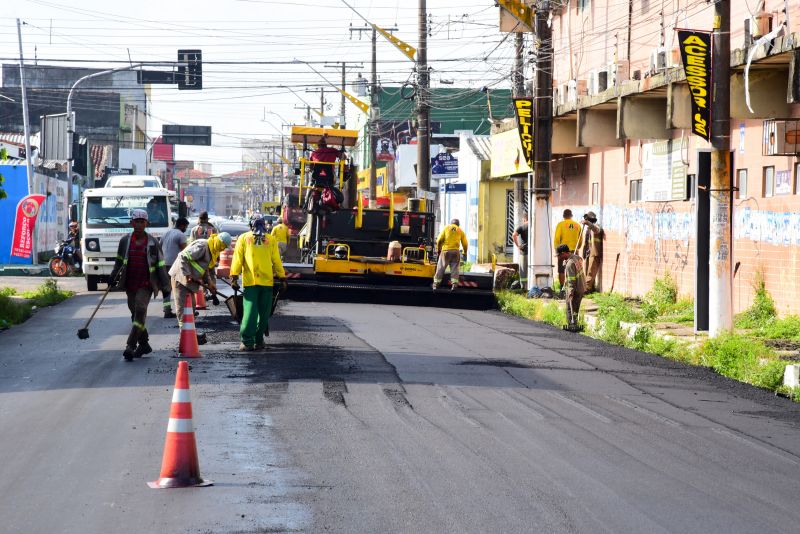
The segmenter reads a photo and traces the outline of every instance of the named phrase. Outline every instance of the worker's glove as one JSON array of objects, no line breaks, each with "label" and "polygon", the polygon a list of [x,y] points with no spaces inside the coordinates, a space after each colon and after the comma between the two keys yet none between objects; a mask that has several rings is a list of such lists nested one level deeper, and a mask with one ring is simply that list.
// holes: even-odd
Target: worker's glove
[{"label": "worker's glove", "polygon": [[466,262],[467,261],[467,257],[466,253],[462,253],[461,256],[461,260],[462,262]]},{"label": "worker's glove", "polygon": [[281,280],[280,278],[281,286],[281,292],[284,293],[288,290],[288,286],[286,278],[282,278]]},{"label": "worker's glove", "polygon": [[238,281],[238,277],[236,276],[235,276],[231,278],[231,286],[234,291],[238,291],[240,288]]},{"label": "worker's glove", "polygon": [[211,301],[212,299],[212,303],[216,306],[220,305],[220,301],[216,293],[216,291],[212,296]]}]

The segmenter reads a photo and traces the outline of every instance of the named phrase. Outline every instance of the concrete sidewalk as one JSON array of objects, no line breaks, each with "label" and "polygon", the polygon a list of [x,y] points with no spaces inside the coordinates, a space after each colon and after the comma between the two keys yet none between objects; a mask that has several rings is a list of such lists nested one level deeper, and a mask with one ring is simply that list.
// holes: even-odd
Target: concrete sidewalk
[{"label": "concrete sidewalk", "polygon": [[46,276],[50,274],[49,269],[47,264],[32,265],[28,264],[0,264],[0,277],[5,276]]},{"label": "concrete sidewalk", "polygon": [[47,279],[52,279],[57,281],[59,288],[72,291],[77,294],[88,293],[84,276],[77,276],[58,278],[49,276],[49,272],[47,276],[36,276],[32,275],[14,276],[0,276],[0,288],[9,287],[14,288],[19,293],[26,291],[35,289],[44,283]]}]

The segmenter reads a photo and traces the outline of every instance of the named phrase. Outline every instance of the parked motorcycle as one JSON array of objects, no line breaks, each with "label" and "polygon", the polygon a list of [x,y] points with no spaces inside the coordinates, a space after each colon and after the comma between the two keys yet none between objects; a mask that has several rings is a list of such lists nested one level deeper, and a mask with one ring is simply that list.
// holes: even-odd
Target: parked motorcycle
[{"label": "parked motorcycle", "polygon": [[77,251],[70,241],[61,241],[55,249],[55,255],[49,260],[49,270],[52,275],[58,277],[63,277],[68,276],[76,272],[80,272],[81,266],[77,256]]}]

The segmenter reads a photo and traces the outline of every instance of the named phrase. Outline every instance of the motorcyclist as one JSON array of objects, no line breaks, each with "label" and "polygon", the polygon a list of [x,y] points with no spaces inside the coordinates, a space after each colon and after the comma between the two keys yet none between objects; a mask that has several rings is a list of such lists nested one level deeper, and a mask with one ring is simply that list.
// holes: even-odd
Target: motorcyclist
[{"label": "motorcyclist", "polygon": [[80,237],[79,226],[76,221],[71,221],[69,224],[69,229],[66,242],[72,246],[74,250],[73,255],[75,263],[75,269],[80,270],[82,266],[82,261]]}]

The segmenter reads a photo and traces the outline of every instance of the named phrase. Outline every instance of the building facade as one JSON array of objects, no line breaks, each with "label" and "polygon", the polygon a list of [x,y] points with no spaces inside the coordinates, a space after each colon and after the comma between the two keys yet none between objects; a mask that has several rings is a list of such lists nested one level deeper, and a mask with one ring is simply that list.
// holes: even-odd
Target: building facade
[{"label": "building facade", "polygon": [[[563,208],[572,208],[577,218],[590,209],[596,211],[606,234],[601,287],[608,290],[616,270],[615,290],[639,296],[651,288],[654,279],[668,273],[676,278],[682,295],[707,296],[707,257],[702,250],[708,243],[708,196],[710,172],[710,143],[691,133],[690,91],[678,51],[677,28],[712,31],[714,4],[696,0],[661,3],[638,0],[623,3],[588,0],[579,2],[553,2],[553,96],[554,100],[552,225],[558,221]],[[761,274],[781,313],[800,313],[800,162],[795,148],[784,146],[781,127],[790,132],[800,129],[792,120],[800,115],[800,3],[768,0],[758,3],[731,2],[731,29],[730,130],[733,191],[731,221],[733,238],[731,256],[735,271],[733,290],[734,311],[738,313],[752,304],[752,282]],[[771,135],[776,123],[780,135]]]}]

